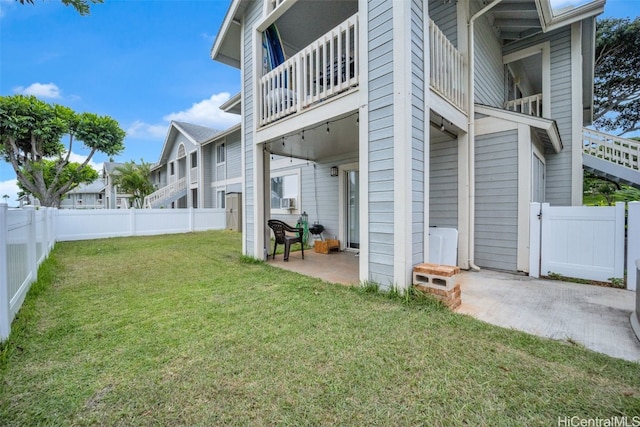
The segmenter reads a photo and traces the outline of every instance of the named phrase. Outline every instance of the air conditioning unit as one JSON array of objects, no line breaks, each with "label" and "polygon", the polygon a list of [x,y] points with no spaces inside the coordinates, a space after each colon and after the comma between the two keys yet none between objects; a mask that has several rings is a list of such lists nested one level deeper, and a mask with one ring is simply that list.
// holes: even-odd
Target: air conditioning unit
[{"label": "air conditioning unit", "polygon": [[294,209],[295,207],[295,198],[282,198],[281,201],[280,208],[283,209]]}]

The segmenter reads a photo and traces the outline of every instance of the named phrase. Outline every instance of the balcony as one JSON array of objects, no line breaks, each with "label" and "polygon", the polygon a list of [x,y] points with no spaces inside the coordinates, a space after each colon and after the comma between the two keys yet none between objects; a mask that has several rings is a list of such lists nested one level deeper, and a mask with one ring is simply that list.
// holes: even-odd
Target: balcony
[{"label": "balcony", "polygon": [[[283,118],[301,112],[306,108],[326,101],[335,96],[357,88],[360,82],[359,70],[360,66],[359,53],[358,14],[356,13],[274,69],[265,74],[260,80],[259,89],[259,126],[266,126]],[[446,37],[432,20],[429,25],[430,51],[430,85],[432,90],[462,113],[467,111],[465,86],[466,72],[465,58]]]},{"label": "balcony", "polygon": [[542,117],[542,93],[533,95],[505,102],[504,109],[511,111],[534,116],[538,117]]},{"label": "balcony", "polygon": [[351,17],[266,74],[260,80],[260,110],[259,125],[264,126],[282,118],[299,112],[306,108],[359,85],[358,30],[358,14]]},{"label": "balcony", "polygon": [[191,184],[194,184],[198,182],[198,168],[196,167],[191,167],[189,175]]},{"label": "balcony", "polygon": [[440,30],[433,20],[430,20],[429,26],[430,50],[430,85],[432,89],[462,112],[466,112],[466,98],[465,81],[466,71],[464,57],[447,38],[444,33]]}]

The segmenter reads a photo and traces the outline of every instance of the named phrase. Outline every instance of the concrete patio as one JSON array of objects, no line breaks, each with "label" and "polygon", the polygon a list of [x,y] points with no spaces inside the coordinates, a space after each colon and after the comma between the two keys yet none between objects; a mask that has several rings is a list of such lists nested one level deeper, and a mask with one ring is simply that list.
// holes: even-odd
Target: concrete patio
[{"label": "concrete patio", "polygon": [[[476,272],[462,272],[461,277],[462,305],[455,311],[498,326],[515,329],[539,336],[579,343],[589,349],[615,357],[640,363],[640,343],[631,328],[630,316],[635,306],[635,292],[625,290],[566,282],[534,279],[527,276],[487,270]],[[358,267],[359,258],[354,252],[333,252],[327,255],[316,253],[310,249],[305,251],[305,259],[301,260],[301,252],[292,252],[288,262],[283,262],[283,255],[277,255],[275,260],[268,259],[269,264],[330,282],[356,286],[359,282]]]}]

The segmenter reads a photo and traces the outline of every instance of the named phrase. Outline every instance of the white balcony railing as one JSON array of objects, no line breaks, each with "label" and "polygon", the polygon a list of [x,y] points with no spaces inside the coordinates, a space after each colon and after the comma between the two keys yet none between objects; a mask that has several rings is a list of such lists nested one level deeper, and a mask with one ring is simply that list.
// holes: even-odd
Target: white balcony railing
[{"label": "white balcony railing", "polygon": [[[309,105],[318,103],[354,87],[359,84],[358,31],[358,15],[355,14],[273,70],[264,75],[260,80],[260,110],[259,125],[263,126],[300,111]],[[433,21],[430,21],[430,83],[432,88],[461,111],[466,112],[465,67],[464,57],[446,37]]]},{"label": "white balcony railing", "polygon": [[160,189],[145,197],[143,204],[145,208],[150,208],[159,202],[170,197],[171,197],[181,191],[184,191],[187,187],[187,181],[186,177],[184,177]]},{"label": "white balcony railing", "polygon": [[198,168],[196,167],[194,167],[190,169],[190,183],[197,183],[198,181]]},{"label": "white balcony railing", "polygon": [[430,20],[430,84],[433,89],[459,109],[464,112],[466,111],[465,68],[465,64],[464,57],[447,38],[444,33],[440,30],[433,20]]},{"label": "white balcony railing", "polygon": [[598,158],[629,168],[636,171],[640,171],[640,142],[611,135],[593,130],[583,128],[583,149],[585,153]]},{"label": "white balcony railing", "polygon": [[532,115],[538,117],[542,117],[542,93],[533,95],[517,99],[505,102],[504,107],[507,110],[525,114]]},{"label": "white balcony railing", "polygon": [[264,126],[281,118],[295,113],[310,105],[321,101],[358,85],[359,81],[358,62],[358,15],[355,14],[273,70],[264,75],[260,80],[260,125]]}]

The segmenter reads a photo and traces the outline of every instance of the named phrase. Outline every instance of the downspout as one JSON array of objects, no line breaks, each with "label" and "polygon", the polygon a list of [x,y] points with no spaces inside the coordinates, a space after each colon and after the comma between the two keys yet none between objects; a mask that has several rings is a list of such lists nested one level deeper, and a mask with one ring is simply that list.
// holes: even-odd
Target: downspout
[{"label": "downspout", "polygon": [[475,263],[475,162],[475,77],[475,43],[474,26],[475,20],[487,12],[503,0],[495,0],[477,12],[469,19],[468,28],[468,64],[469,69],[468,76],[468,147],[469,210],[468,217],[469,247],[468,251],[469,257],[469,267],[474,270],[478,271],[481,269]]}]

